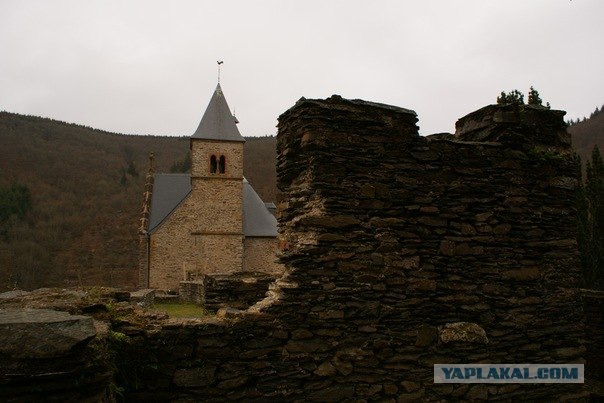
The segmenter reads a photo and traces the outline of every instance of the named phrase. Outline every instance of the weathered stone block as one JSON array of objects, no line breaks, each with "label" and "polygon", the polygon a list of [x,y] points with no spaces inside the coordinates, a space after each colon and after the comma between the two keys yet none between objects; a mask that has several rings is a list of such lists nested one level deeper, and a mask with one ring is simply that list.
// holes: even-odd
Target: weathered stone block
[{"label": "weathered stone block", "polygon": [[92,339],[97,334],[92,318],[87,316],[71,315],[67,312],[39,309],[0,309],[0,353],[13,358],[22,358],[33,359],[59,357],[66,355],[75,347]]},{"label": "weathered stone block", "polygon": [[446,324],[443,329],[440,330],[439,334],[440,338],[443,343],[456,342],[466,342],[487,344],[488,340],[486,333],[480,326],[474,323],[462,322]]},{"label": "weathered stone block", "polygon": [[206,366],[198,368],[180,369],[176,370],[174,374],[174,382],[178,387],[193,388],[208,386],[214,384],[216,379],[215,374],[216,370],[215,366],[206,365]]}]

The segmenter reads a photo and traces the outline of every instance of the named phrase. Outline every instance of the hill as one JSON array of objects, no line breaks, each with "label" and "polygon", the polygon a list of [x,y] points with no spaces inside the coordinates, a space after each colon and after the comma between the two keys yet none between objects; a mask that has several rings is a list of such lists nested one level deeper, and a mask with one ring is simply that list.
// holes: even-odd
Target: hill
[{"label": "hill", "polygon": [[[16,184],[26,187],[31,197],[31,209],[23,219],[14,214],[6,220],[0,220],[0,291],[17,287],[28,289],[44,286],[64,286],[100,284],[133,287],[136,283],[138,224],[145,175],[148,168],[148,152],[154,152],[156,172],[169,172],[188,154],[189,142],[188,137],[135,136],[110,133],[86,127],[43,118],[0,112],[0,194]],[[245,146],[246,162],[244,174],[266,201],[274,201],[275,193],[275,154],[275,137],[248,139]]]},{"label": "hill", "polygon": [[594,145],[597,145],[601,152],[604,152],[604,113],[602,110],[604,106],[601,108],[597,108],[589,117],[577,122],[571,122],[568,129],[572,136],[573,145],[584,164],[591,157],[591,153]]}]

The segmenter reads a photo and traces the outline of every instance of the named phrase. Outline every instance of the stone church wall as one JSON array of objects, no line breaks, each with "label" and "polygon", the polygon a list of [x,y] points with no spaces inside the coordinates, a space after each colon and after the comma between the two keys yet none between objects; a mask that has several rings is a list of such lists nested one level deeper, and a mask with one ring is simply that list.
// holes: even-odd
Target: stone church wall
[{"label": "stone church wall", "polygon": [[194,251],[192,239],[188,230],[187,232],[189,215],[194,211],[194,206],[189,196],[181,203],[180,207],[173,212],[150,237],[151,246],[150,249],[149,263],[151,268],[149,271],[149,288],[176,291],[179,289],[179,282],[185,279],[185,270],[195,270],[191,263]]},{"label": "stone church wall", "polygon": [[231,234],[242,236],[243,232],[243,209],[242,204],[243,184],[242,179],[203,179],[197,180],[193,177],[192,182],[192,191],[190,197],[195,198],[195,202],[198,207],[196,214],[190,217],[191,223],[189,226],[194,233]]},{"label": "stone church wall", "polygon": [[200,233],[192,234],[192,226],[191,219],[199,209],[191,193],[181,204],[161,225],[151,236],[150,271],[150,288],[178,291],[180,281],[198,278],[201,274],[230,273],[241,271],[241,259],[243,252],[242,236],[218,233],[214,234]]},{"label": "stone church wall", "polygon": [[283,273],[284,267],[278,262],[278,241],[276,238],[262,237],[246,237],[244,241],[244,272],[251,272],[255,271],[273,275],[279,275]]}]

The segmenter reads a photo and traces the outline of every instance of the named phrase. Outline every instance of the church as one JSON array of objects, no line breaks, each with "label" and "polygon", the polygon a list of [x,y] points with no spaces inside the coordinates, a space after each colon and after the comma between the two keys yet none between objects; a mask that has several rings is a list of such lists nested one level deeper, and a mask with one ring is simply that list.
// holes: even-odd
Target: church
[{"label": "church", "polygon": [[139,287],[169,291],[178,291],[180,282],[199,279],[205,275],[226,275],[247,272],[277,274],[282,273],[282,267],[277,261],[277,222],[268,204],[264,203],[243,175],[244,139],[239,132],[236,119],[230,110],[219,83],[214,92],[197,129],[190,138],[191,174],[154,174],[151,169],[147,178],[140,229],[141,247],[139,270]]}]

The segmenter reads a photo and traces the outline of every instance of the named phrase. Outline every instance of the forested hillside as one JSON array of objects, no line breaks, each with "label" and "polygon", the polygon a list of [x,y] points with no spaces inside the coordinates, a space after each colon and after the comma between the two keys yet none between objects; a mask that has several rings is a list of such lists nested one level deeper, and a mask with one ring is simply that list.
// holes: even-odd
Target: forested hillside
[{"label": "forested hillside", "polygon": [[[47,119],[0,112],[0,230],[0,290],[17,287],[26,289],[49,285],[62,286],[93,284],[134,285],[136,278],[137,252],[137,233],[144,178],[148,168],[148,152],[154,152],[156,172],[169,172],[188,156],[189,138],[121,135]],[[275,159],[274,138],[249,139],[245,146],[246,158],[245,174],[265,200],[274,200],[275,177],[274,166],[271,162]]]},{"label": "forested hillside", "polygon": [[604,106],[601,108],[596,108],[589,118],[584,118],[575,122],[570,122],[568,131],[571,133],[574,148],[576,149],[584,164],[590,158],[593,148],[597,143],[599,150],[604,150],[604,113],[602,110]]}]

